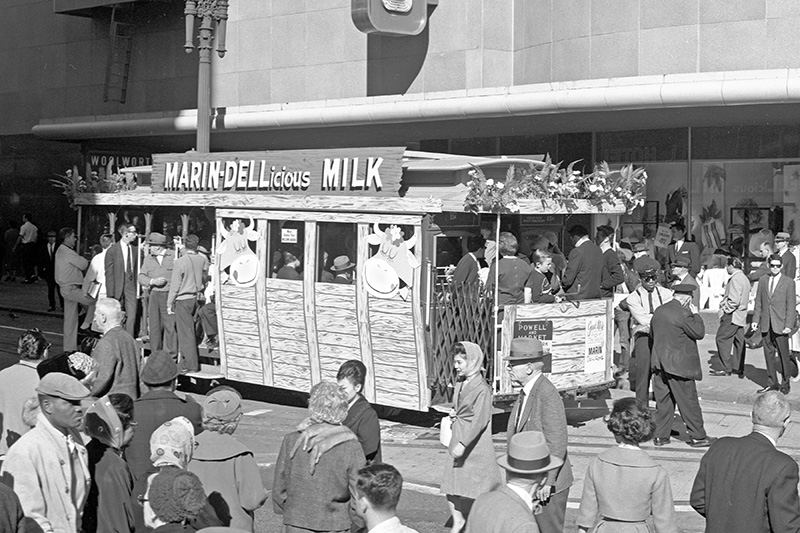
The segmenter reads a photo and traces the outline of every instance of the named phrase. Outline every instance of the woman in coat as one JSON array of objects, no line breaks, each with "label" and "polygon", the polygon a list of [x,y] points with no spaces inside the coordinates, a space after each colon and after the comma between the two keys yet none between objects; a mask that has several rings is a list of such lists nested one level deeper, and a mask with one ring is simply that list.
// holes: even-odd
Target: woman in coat
[{"label": "woman in coat", "polygon": [[135,426],[133,401],[127,394],[111,394],[97,400],[87,411],[85,418],[85,433],[92,438],[87,447],[91,480],[91,485],[84,510],[82,525],[85,533],[131,533],[134,528],[134,515],[131,500],[134,479],[127,464],[122,457],[123,450],[129,443],[133,436]]},{"label": "woman in coat", "polygon": [[286,435],[282,443],[275,467],[272,497],[274,512],[283,516],[283,533],[297,533],[314,532],[343,533],[363,527],[363,522],[355,513],[356,484],[359,470],[366,464],[365,456],[355,434],[342,424],[348,409],[347,396],[336,383],[323,381],[312,387],[309,402],[309,417],[301,423],[297,430]]},{"label": "woman in coat", "polygon": [[577,523],[581,532],[604,533],[650,533],[646,520],[652,515],[656,533],[678,533],[670,483],[666,470],[651,459],[648,454],[639,448],[639,444],[652,438],[655,428],[655,423],[648,408],[633,397],[616,400],[606,425],[615,436],[618,446],[606,450],[591,461],[586,475]]},{"label": "woman in coat", "polygon": [[469,342],[457,342],[453,348],[454,364],[459,378],[454,393],[455,406],[450,412],[452,435],[448,448],[451,458],[446,463],[440,491],[446,494],[453,521],[451,533],[458,533],[464,528],[471,505],[477,496],[493,490],[503,483],[492,443],[491,430],[492,393],[482,374],[483,354],[479,345]]}]

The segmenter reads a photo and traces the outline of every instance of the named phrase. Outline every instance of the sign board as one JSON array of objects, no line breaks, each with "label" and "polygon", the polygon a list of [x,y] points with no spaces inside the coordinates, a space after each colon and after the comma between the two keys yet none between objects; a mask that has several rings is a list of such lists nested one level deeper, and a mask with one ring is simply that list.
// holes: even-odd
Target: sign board
[{"label": "sign board", "polygon": [[531,214],[527,215],[521,215],[520,220],[520,226],[540,226],[544,225],[549,226],[565,226],[565,215],[555,214]]},{"label": "sign board", "polygon": [[585,328],[585,360],[584,373],[590,373],[601,372],[605,370],[606,344],[606,322],[604,316],[587,316]]},{"label": "sign board", "polygon": [[668,248],[672,240],[672,233],[670,227],[666,225],[659,225],[654,239],[654,246],[661,248]]},{"label": "sign board", "polygon": [[351,16],[355,25],[361,32],[369,34],[374,33],[392,36],[405,35],[417,35],[423,31],[427,22],[429,0],[351,0]]},{"label": "sign board", "polygon": [[[91,151],[86,154],[85,160],[87,172],[87,178],[96,172],[98,178],[104,179],[117,172],[122,168],[152,165],[152,157],[148,154],[137,154],[117,152]],[[139,185],[148,184],[143,179],[148,177],[145,173],[141,175]]]},{"label": "sign board", "polygon": [[550,320],[523,320],[514,322],[514,334],[513,338],[535,338],[541,341],[544,350],[546,354],[543,372],[549,374],[552,370],[552,358],[553,334],[553,322]]},{"label": "sign board", "polygon": [[281,228],[281,243],[285,243],[296,244],[298,241],[298,229],[293,229]]},{"label": "sign board", "polygon": [[477,227],[479,224],[479,217],[475,214],[469,213],[445,212],[443,213],[437,213],[433,215],[433,223],[441,228],[452,227]]},{"label": "sign board", "polygon": [[402,174],[402,158],[405,147],[380,147],[372,148],[246,152],[159,154],[153,157],[152,192],[217,192],[251,194],[351,196],[398,196]]}]

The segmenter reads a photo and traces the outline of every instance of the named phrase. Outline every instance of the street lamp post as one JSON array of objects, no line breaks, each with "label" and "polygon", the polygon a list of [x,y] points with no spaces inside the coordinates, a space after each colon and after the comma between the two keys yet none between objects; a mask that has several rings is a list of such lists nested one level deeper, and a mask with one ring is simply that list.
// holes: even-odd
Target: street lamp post
[{"label": "street lamp post", "polygon": [[193,34],[195,18],[200,20],[198,41],[199,59],[198,83],[197,123],[196,151],[202,153],[210,152],[211,108],[211,57],[213,34],[213,23],[217,22],[217,53],[221,59],[225,54],[226,25],[228,16],[228,0],[186,0],[185,5],[186,27],[186,42],[184,46],[186,52],[191,53],[195,47]]}]

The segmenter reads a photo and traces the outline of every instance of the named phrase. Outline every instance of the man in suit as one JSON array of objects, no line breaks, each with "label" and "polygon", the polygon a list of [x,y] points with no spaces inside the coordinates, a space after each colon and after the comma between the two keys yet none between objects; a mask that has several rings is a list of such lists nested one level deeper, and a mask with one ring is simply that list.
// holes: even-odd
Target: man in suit
[{"label": "man in suit", "polygon": [[56,241],[57,234],[53,229],[47,232],[47,240],[41,252],[40,262],[40,275],[46,280],[48,288],[48,299],[49,305],[48,312],[56,311],[56,295],[58,295],[59,307],[63,309],[64,305],[64,301],[58,289],[58,285],[55,279],[55,256],[58,245]]},{"label": "man in suit", "polygon": [[[780,255],[772,254],[767,260],[770,273],[762,277],[759,281],[751,327],[755,331],[760,331],[763,338],[768,383],[759,393],[776,390],[788,395],[790,388],[790,378],[797,373],[797,366],[792,364],[789,349],[789,337],[796,323],[796,296],[794,279],[782,274],[783,263]],[[781,372],[782,382],[778,385],[777,372]]]},{"label": "man in suit", "polygon": [[603,264],[603,254],[600,248],[590,240],[586,228],[580,225],[576,225],[568,230],[575,246],[570,253],[562,281],[562,285],[567,293],[573,300],[599,298],[601,297],[601,284]]},{"label": "man in suit", "polygon": [[649,403],[649,391],[651,372],[651,354],[653,343],[650,328],[651,320],[655,310],[673,299],[672,291],[663,287],[658,284],[660,265],[656,260],[648,256],[643,256],[635,260],[633,266],[640,279],[640,284],[626,299],[631,316],[631,333],[633,337],[632,359],[629,367],[631,384],[635,389],[637,399],[645,404]]},{"label": "man in suit", "polygon": [[687,284],[673,286],[674,298],[654,311],[651,323],[653,342],[652,354],[653,386],[657,406],[654,445],[659,446],[668,445],[676,404],[688,429],[690,438],[687,444],[693,447],[709,446],[711,441],[705,432],[702,414],[698,399],[695,381],[703,379],[700,360],[696,341],[702,339],[705,333],[703,320],[699,313],[693,313],[689,308],[695,287]]},{"label": "man in suit", "polygon": [[125,321],[125,329],[131,337],[135,337],[135,324],[137,316],[137,301],[136,294],[138,261],[137,248],[132,245],[137,236],[137,228],[132,224],[122,224],[117,228],[121,236],[120,240],[108,249],[104,260],[107,296],[119,301],[126,314]]},{"label": "man in suit", "polygon": [[676,223],[671,228],[673,240],[668,249],[668,260],[669,264],[673,264],[678,257],[684,257],[689,259],[689,272],[695,279],[700,271],[701,266],[700,257],[700,252],[697,244],[686,240],[686,231],[684,223]]},{"label": "man in suit", "polygon": [[616,287],[625,281],[625,277],[618,254],[613,247],[613,240],[615,232],[611,226],[604,225],[597,228],[595,240],[603,255],[603,264],[601,272],[601,297],[606,298],[612,298]]},{"label": "man in suit", "polygon": [[781,270],[782,274],[790,278],[795,279],[797,276],[797,265],[795,256],[789,251],[790,235],[785,232],[778,232],[775,236],[775,253],[781,257],[783,265]]},{"label": "man in suit", "polygon": [[175,391],[179,369],[171,354],[166,349],[151,353],[141,371],[141,380],[149,390],[133,403],[138,426],[133,438],[125,451],[125,457],[135,480],[151,469],[155,471],[150,460],[150,436],[162,424],[178,416],[184,416],[192,423],[195,435],[203,431],[202,424],[202,407],[189,396],[178,395]]},{"label": "man in suit", "polygon": [[747,277],[752,282],[757,282],[764,276],[770,274],[770,269],[768,265],[768,259],[774,252],[774,242],[767,240],[765,240],[759,243],[758,251],[754,255],[763,259],[756,269],[751,269]]},{"label": "man in suit", "polygon": [[768,392],[756,399],[752,412],[753,432],[743,438],[725,437],[715,442],[701,459],[700,466],[691,491],[690,503],[697,512],[706,518],[706,533],[725,533],[735,531],[753,533],[800,532],[800,500],[798,496],[798,466],[794,459],[776,448],[778,439],[785,433],[791,414],[791,406],[787,399],[776,392]]},{"label": "man in suit", "polygon": [[519,338],[511,340],[510,355],[506,359],[512,382],[523,387],[513,407],[507,429],[507,435],[509,439],[515,434],[526,431],[539,431],[543,433],[551,453],[563,461],[563,465],[548,472],[546,481],[537,491],[537,498],[543,505],[542,512],[535,517],[540,530],[544,533],[561,533],[563,529],[568,495],[573,479],[571,466],[567,453],[567,425],[563,401],[555,387],[542,373],[545,365],[545,358],[550,359],[550,354],[545,354],[541,342],[531,338]]},{"label": "man in suit", "polygon": [[539,506],[538,495],[550,472],[563,466],[563,459],[551,454],[544,434],[539,431],[526,431],[510,436],[508,443],[508,453],[497,459],[498,464],[506,470],[506,485],[491,492],[479,496],[474,502],[467,524],[466,533],[537,533],[541,531],[548,531],[537,526],[538,515],[534,514]]},{"label": "man in suit", "polygon": [[699,294],[699,286],[695,278],[689,272],[690,261],[687,257],[679,256],[671,265],[671,275],[672,281],[670,284],[670,288],[676,285],[683,284],[689,284],[697,288],[693,293],[692,302],[695,311],[699,310],[699,303],[700,299]]},{"label": "man in suit", "polygon": [[744,358],[745,354],[744,329],[747,324],[747,315],[751,284],[742,270],[742,259],[730,255],[727,259],[726,271],[730,277],[725,287],[725,291],[720,306],[720,322],[716,335],[716,342],[718,358],[712,360],[712,367],[708,373],[713,376],[728,376],[735,372],[741,380],[744,376]]}]

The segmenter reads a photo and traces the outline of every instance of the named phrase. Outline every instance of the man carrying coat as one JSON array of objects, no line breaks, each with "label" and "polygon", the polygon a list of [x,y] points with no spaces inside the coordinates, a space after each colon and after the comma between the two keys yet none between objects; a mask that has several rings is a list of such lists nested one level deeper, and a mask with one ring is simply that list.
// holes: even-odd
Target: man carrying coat
[{"label": "man carrying coat", "polygon": [[541,341],[531,338],[519,338],[511,340],[510,355],[506,358],[507,368],[514,383],[522,386],[519,397],[512,409],[507,431],[509,443],[513,435],[526,431],[539,431],[543,433],[550,453],[564,462],[563,466],[549,471],[545,482],[537,491],[535,499],[543,504],[542,512],[535,517],[539,528],[543,533],[559,533],[563,531],[568,494],[573,478],[571,466],[567,453],[567,428],[564,404],[556,388],[543,374],[545,358],[549,358],[551,354],[545,354]]},{"label": "man carrying coat", "polygon": [[[762,393],[772,390],[780,390],[784,395],[790,392],[790,378],[797,373],[797,365],[792,363],[789,348],[789,338],[795,328],[796,316],[796,303],[795,280],[781,273],[783,262],[780,255],[772,254],[767,258],[769,273],[761,277],[759,281],[751,327],[755,331],[760,331],[763,339],[768,384],[757,392]],[[777,372],[781,373],[782,381],[779,386],[777,378]]]},{"label": "man carrying coat", "polygon": [[651,322],[651,332],[653,337],[652,362],[654,394],[657,406],[654,444],[659,447],[669,443],[672,424],[676,404],[690,434],[689,446],[696,447],[709,446],[711,442],[704,429],[702,413],[698,399],[695,381],[702,379],[701,365],[696,341],[704,337],[705,331],[702,317],[688,309],[692,299],[692,294],[696,287],[688,284],[680,284],[673,287],[674,299],[657,308],[653,314]]}]

